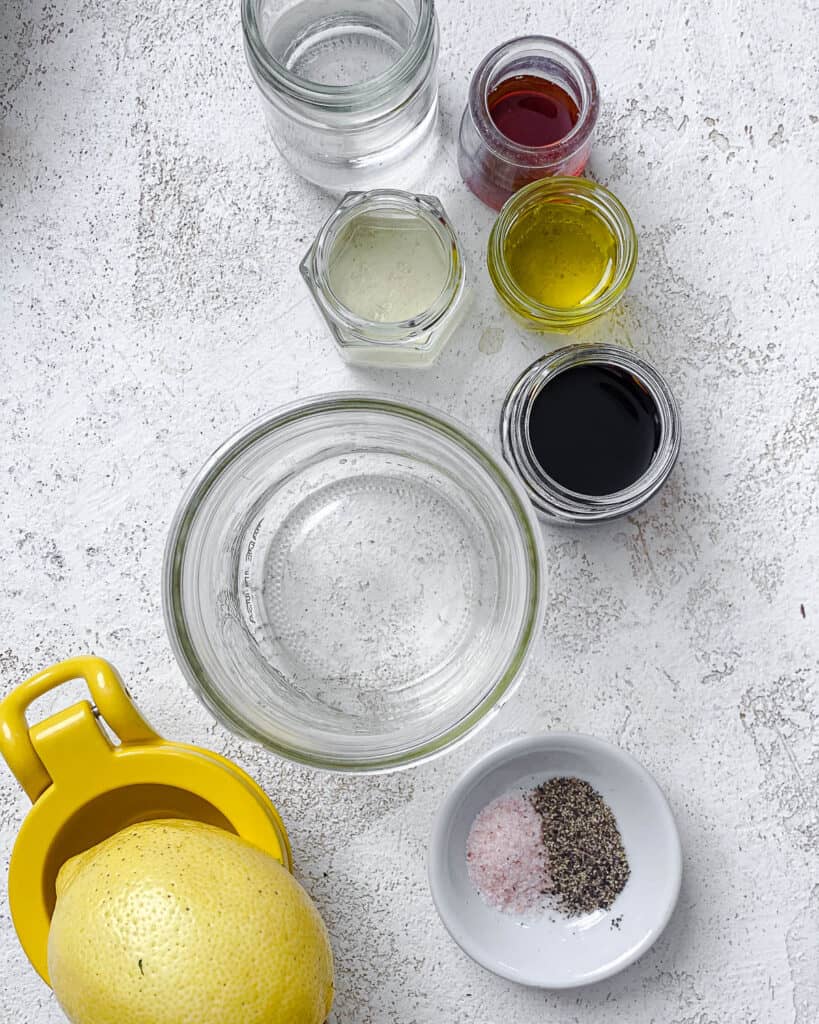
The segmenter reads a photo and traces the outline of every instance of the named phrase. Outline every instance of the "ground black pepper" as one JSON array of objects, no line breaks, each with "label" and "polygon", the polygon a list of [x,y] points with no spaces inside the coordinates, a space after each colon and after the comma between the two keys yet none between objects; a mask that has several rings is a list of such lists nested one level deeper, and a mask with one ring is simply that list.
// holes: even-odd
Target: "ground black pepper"
[{"label": "ground black pepper", "polygon": [[601,796],[588,782],[572,777],[551,778],[532,791],[530,798],[541,819],[543,837],[552,885],[550,891],[558,910],[571,917],[609,908],[627,883],[630,870],[615,817]]}]

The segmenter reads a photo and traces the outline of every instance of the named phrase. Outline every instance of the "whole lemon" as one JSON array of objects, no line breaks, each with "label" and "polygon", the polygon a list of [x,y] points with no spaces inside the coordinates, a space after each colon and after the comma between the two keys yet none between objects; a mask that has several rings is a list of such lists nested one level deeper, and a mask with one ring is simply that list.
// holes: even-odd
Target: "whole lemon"
[{"label": "whole lemon", "polygon": [[273,857],[231,833],[206,825],[180,819],[135,824],[66,863],[58,875],[56,904],[48,940],[48,966],[54,994],[72,1024],[323,1024],[333,999],[333,961],[326,928],[313,902],[294,878]]}]

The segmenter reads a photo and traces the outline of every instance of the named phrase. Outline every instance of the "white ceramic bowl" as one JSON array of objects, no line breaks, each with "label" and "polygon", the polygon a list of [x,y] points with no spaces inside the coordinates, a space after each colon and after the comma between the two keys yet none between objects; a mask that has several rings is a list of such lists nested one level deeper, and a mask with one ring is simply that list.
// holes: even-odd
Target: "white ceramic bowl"
[{"label": "white ceramic bowl", "polygon": [[[668,922],[678,897],[681,879],[681,849],[677,829],[667,801],[651,775],[629,754],[602,740],[580,734],[554,733],[516,740],[495,749],[472,766],[451,789],[435,821],[429,859],[429,877],[434,903],[453,940],[475,961],[492,972],[520,984],[551,989],[569,988],[589,984],[613,975],[638,959],[654,942]],[[467,836],[478,812],[496,797],[529,789],[554,776],[572,776],[587,780],[603,797],[615,814],[632,872],[625,887],[610,909],[571,919],[551,911],[524,919],[489,908],[475,889],[467,873],[465,854]]]}]

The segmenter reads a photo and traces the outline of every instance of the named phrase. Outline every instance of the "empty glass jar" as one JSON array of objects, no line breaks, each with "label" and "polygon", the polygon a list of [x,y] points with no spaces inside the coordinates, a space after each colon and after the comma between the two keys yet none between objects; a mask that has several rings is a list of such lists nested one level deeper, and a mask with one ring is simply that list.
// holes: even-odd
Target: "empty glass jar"
[{"label": "empty glass jar", "polygon": [[435,155],[438,141],[438,99],[437,66],[439,39],[433,0],[273,0],[241,0],[246,58],[261,95],[269,130],[278,149],[300,175],[334,193],[383,185],[409,186],[418,183]]}]

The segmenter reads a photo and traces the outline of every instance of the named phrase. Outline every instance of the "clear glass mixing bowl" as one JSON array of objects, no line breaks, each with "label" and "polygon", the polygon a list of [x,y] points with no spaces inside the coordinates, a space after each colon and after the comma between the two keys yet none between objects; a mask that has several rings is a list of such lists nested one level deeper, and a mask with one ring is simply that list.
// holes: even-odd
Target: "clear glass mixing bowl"
[{"label": "clear glass mixing bowl", "polygon": [[423,407],[370,395],[339,394],[305,400],[254,422],[225,443],[198,473],[175,517],[166,549],[163,593],[166,624],[176,658],[197,694],[224,725],[288,758],[335,770],[369,771],[393,768],[429,757],[462,737],[512,692],[537,629],[544,588],[539,529],[523,490],[504,466],[456,423]]}]

